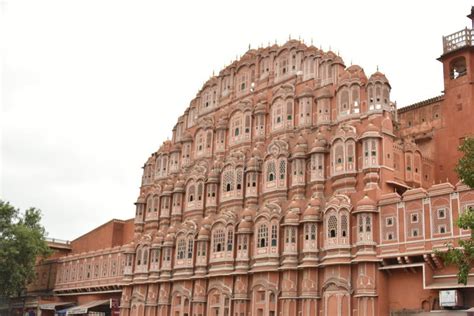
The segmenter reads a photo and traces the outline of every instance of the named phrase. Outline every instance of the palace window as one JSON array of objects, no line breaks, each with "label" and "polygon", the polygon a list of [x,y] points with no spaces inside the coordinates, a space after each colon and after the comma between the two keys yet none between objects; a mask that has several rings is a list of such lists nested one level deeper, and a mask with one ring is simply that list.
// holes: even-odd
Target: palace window
[{"label": "palace window", "polygon": [[191,259],[193,254],[193,245],[194,241],[193,241],[192,237],[188,239],[187,256],[188,259]]},{"label": "palace window", "polygon": [[224,230],[222,229],[218,229],[214,231],[213,236],[213,252],[220,252],[225,250],[224,245],[225,237]]},{"label": "palace window", "polygon": [[259,248],[263,248],[268,246],[268,228],[266,224],[261,224],[258,229],[258,236],[257,247]]},{"label": "palace window", "polygon": [[329,218],[327,226],[328,228],[328,238],[336,238],[337,236],[337,218],[335,215],[331,215]]},{"label": "palace window", "polygon": [[178,240],[177,245],[177,259],[184,259],[185,257],[186,243],[184,238],[182,238]]},{"label": "palace window", "polygon": [[271,244],[272,248],[273,247],[277,246],[278,230],[278,226],[274,224],[272,226]]},{"label": "palace window", "polygon": [[233,231],[232,229],[228,229],[227,234],[227,251],[232,251],[233,243]]}]

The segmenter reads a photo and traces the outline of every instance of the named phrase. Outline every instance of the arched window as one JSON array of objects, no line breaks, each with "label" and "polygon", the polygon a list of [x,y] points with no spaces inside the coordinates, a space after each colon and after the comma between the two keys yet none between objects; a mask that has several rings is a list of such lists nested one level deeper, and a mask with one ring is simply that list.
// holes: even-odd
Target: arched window
[{"label": "arched window", "polygon": [[273,182],[275,179],[275,162],[272,160],[267,162],[267,182]]},{"label": "arched window", "polygon": [[465,57],[459,57],[455,59],[450,63],[450,78],[452,79],[456,79],[467,74],[467,67]]},{"label": "arched window", "polygon": [[339,115],[344,115],[349,114],[349,92],[347,87],[346,87],[341,90],[339,100]]},{"label": "arched window", "polygon": [[328,238],[336,238],[337,236],[337,218],[335,215],[331,215],[328,220],[327,228],[328,230]]},{"label": "arched window", "polygon": [[232,228],[228,228],[227,233],[227,251],[232,251],[233,243],[233,230]]},{"label": "arched window", "polygon": [[153,210],[153,203],[152,196],[148,196],[146,204],[147,214],[150,214]]},{"label": "arched window", "polygon": [[225,171],[224,171],[222,176],[223,182],[222,180],[223,186],[223,188],[225,192],[229,192],[233,190],[234,184],[234,174],[233,170],[227,170]]},{"label": "arched window", "polygon": [[205,146],[204,137],[205,132],[202,130],[200,130],[197,135],[196,138],[196,149],[195,147],[196,156],[199,157],[203,155],[204,153]]},{"label": "arched window", "polygon": [[184,238],[180,238],[177,243],[177,259],[184,259],[185,257],[186,243]]},{"label": "arched window", "polygon": [[136,262],[137,266],[140,266],[142,261],[142,250],[140,249],[138,249],[136,257],[137,261],[136,259],[137,263]]},{"label": "arched window", "polygon": [[335,142],[333,151],[333,155],[334,173],[336,174],[340,173],[344,171],[344,151],[343,144],[341,140],[339,140]]},{"label": "arched window", "polygon": [[352,112],[355,113],[360,113],[360,88],[358,85],[354,85],[352,88]]},{"label": "arched window", "polygon": [[286,160],[281,159],[279,162],[279,178],[280,180],[284,180],[286,176]]},{"label": "arched window", "polygon": [[257,242],[257,247],[259,248],[263,248],[268,246],[268,228],[266,224],[262,224],[258,227]]},{"label": "arched window", "polygon": [[195,191],[195,187],[194,185],[190,185],[188,189],[188,200],[189,202],[193,202],[194,200]]},{"label": "arched window", "polygon": [[353,140],[350,140],[346,141],[346,157],[347,155],[346,162],[346,171],[354,171],[355,169],[355,141]]},{"label": "arched window", "polygon": [[216,229],[213,234],[213,251],[215,252],[219,252],[224,251],[224,245],[225,237],[224,230],[222,229]]},{"label": "arched window", "polygon": [[274,104],[272,110],[272,129],[273,131],[281,129],[284,125],[283,124],[283,105],[280,103],[276,103],[278,104]]},{"label": "arched window", "polygon": [[188,259],[191,259],[193,254],[193,244],[194,242],[192,237],[191,237],[189,238],[188,239],[187,256]]},{"label": "arched window", "polygon": [[149,252],[147,248],[145,248],[143,252],[143,256],[142,263],[143,265],[147,265],[148,261]]},{"label": "arched window", "polygon": [[345,238],[346,237],[348,236],[348,221],[347,214],[346,216],[345,214],[341,216],[341,237]]},{"label": "arched window", "polygon": [[272,224],[272,230],[271,241],[271,245],[272,247],[276,247],[277,246],[278,238],[278,225],[274,224]]}]

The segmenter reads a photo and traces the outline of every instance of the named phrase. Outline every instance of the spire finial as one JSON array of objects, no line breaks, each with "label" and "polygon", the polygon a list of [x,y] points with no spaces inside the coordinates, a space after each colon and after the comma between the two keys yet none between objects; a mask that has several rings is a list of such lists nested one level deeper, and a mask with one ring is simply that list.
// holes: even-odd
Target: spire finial
[{"label": "spire finial", "polygon": [[291,34],[289,34],[289,40],[291,40]]},{"label": "spire finial", "polygon": [[474,6],[472,6],[471,9],[471,13],[468,15],[467,16],[470,20],[471,18],[472,23],[472,27],[470,28],[474,29]]},{"label": "spire finial", "polygon": [[376,68],[377,72],[379,71],[379,67],[378,64]]},{"label": "spire finial", "polygon": [[313,45],[313,38],[311,38],[311,45]]},{"label": "spire finial", "polygon": [[251,48],[251,44],[249,42],[248,49],[249,51]]}]

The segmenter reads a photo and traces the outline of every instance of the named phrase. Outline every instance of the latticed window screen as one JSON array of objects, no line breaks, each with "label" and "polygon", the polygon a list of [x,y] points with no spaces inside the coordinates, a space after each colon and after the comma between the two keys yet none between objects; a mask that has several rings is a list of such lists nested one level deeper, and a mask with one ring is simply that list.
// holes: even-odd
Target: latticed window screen
[{"label": "latticed window screen", "polygon": [[231,170],[226,170],[223,174],[222,179],[223,177],[222,186],[224,192],[228,192],[233,191],[234,185],[234,172]]},{"label": "latticed window screen", "polygon": [[291,243],[295,243],[296,241],[296,230],[293,226],[290,230],[290,241]]},{"label": "latticed window screen", "polygon": [[272,248],[273,247],[277,246],[278,230],[278,226],[274,224],[272,226],[271,244]]},{"label": "latticed window screen", "polygon": [[186,248],[186,244],[184,239],[180,239],[178,242],[177,247],[177,258],[180,259],[184,259]]},{"label": "latticed window screen", "polygon": [[267,164],[267,181],[270,182],[274,181],[275,179],[275,171],[276,173],[275,162],[273,161],[268,161]]},{"label": "latticed window screen", "polygon": [[280,179],[285,179],[286,173],[286,161],[284,160],[280,160],[279,165],[279,175]]},{"label": "latticed window screen", "polygon": [[328,220],[328,237],[331,238],[335,238],[337,235],[337,219],[335,215],[331,215]]},{"label": "latticed window screen", "polygon": [[371,232],[371,218],[368,214],[366,217],[366,221],[365,226],[366,224],[366,230],[364,231],[368,232]]},{"label": "latticed window screen", "polygon": [[342,237],[346,237],[347,235],[348,222],[347,215],[342,215],[341,218],[341,235]]},{"label": "latticed window screen", "polygon": [[199,182],[197,188],[198,188],[197,191],[197,198],[200,202],[202,200],[203,192],[203,183],[201,182]]},{"label": "latticed window screen", "polygon": [[238,168],[236,171],[236,188],[237,190],[241,190],[242,189],[243,177],[243,172],[242,168]]},{"label": "latticed window screen", "polygon": [[316,240],[316,224],[311,224],[311,240]]},{"label": "latticed window screen", "polygon": [[188,201],[190,202],[194,201],[195,187],[194,185],[190,185],[188,188]]},{"label": "latticed window screen", "polygon": [[233,243],[233,230],[231,229],[229,229],[227,233],[227,251],[232,251]]},{"label": "latticed window screen", "polygon": [[214,232],[213,237],[213,251],[215,252],[219,252],[224,251],[225,234],[223,229],[218,229]]},{"label": "latticed window screen", "polygon": [[191,238],[188,239],[187,257],[188,259],[192,258],[193,250],[193,239]]},{"label": "latticed window screen", "polygon": [[267,247],[268,245],[268,228],[266,224],[261,224],[258,229],[258,235],[257,233],[258,238],[257,245],[258,248]]}]

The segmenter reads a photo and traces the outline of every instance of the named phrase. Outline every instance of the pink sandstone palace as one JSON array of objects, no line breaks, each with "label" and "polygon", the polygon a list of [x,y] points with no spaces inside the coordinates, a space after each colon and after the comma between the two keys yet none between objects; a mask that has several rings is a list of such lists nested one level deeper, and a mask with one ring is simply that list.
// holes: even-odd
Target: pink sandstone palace
[{"label": "pink sandstone palace", "polygon": [[[292,39],[283,45],[250,50],[206,82],[176,123],[171,140],[166,142],[146,160],[134,221],[112,221],[80,240],[88,246],[75,245],[76,250],[57,258],[52,290],[57,300],[83,302],[113,297],[119,301],[121,316],[206,316],[413,315],[442,309],[438,291],[458,289],[466,307],[474,307],[474,273],[470,276],[467,286],[457,284],[455,267],[446,267],[434,252],[470,236],[470,232],[458,229],[455,222],[460,213],[474,203],[474,191],[459,182],[454,168],[461,154],[456,150],[465,137],[474,135],[474,32],[468,28],[443,38],[443,52],[439,60],[443,64],[444,94],[400,109],[390,99],[391,86],[386,76],[378,71],[369,75],[358,65],[347,66],[338,55]],[[112,232],[117,235],[109,240],[97,236],[112,236]]]}]

